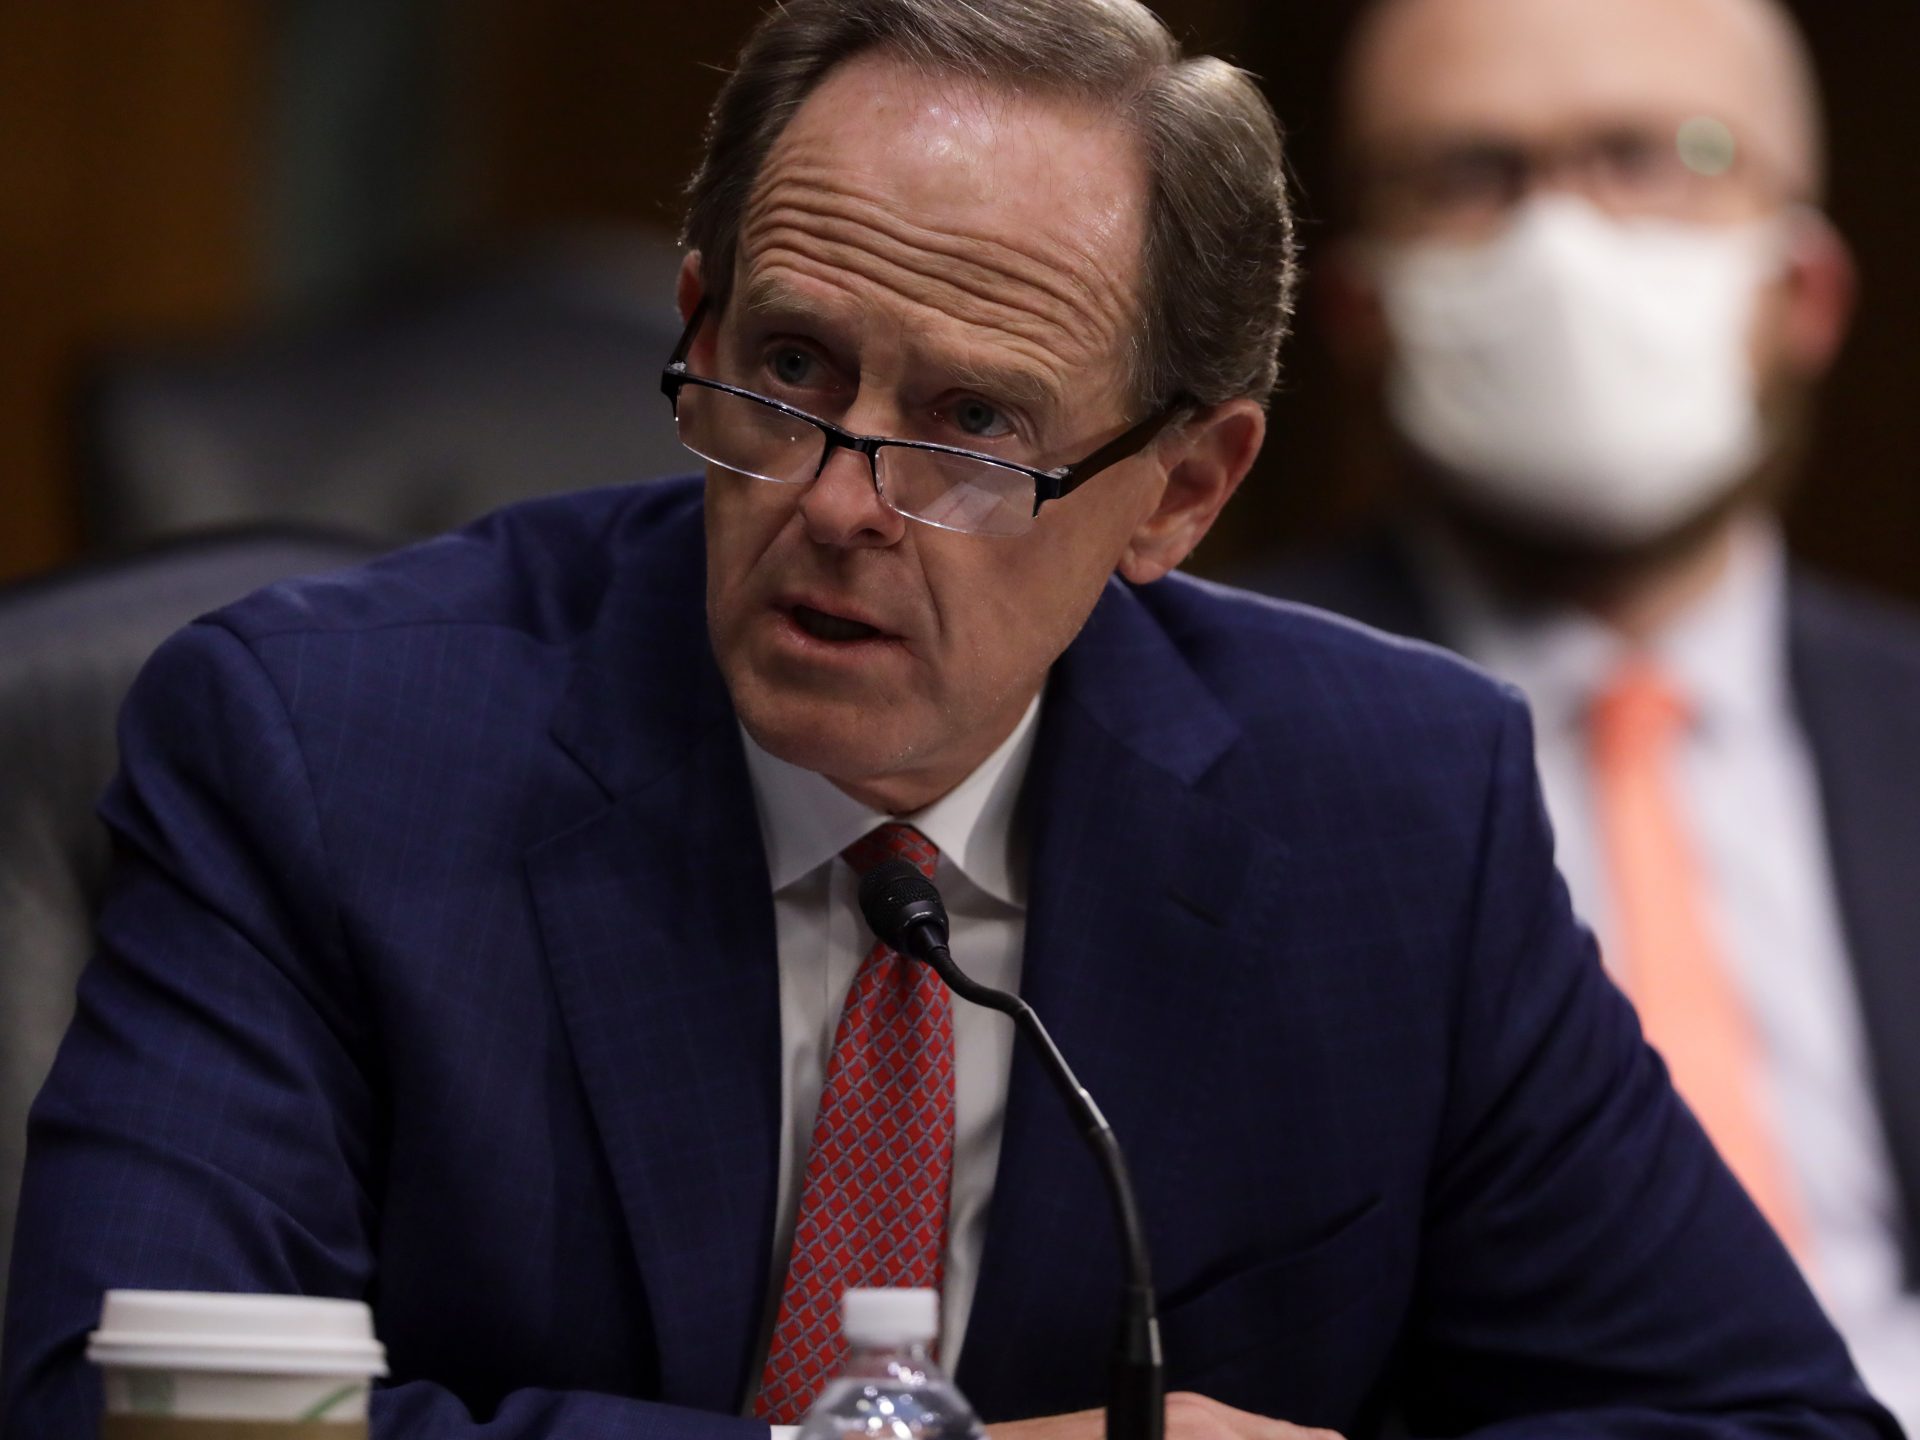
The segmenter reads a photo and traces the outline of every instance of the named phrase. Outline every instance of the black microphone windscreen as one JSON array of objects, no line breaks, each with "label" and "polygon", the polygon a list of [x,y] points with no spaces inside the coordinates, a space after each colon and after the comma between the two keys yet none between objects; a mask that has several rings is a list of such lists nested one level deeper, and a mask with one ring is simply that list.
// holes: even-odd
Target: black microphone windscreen
[{"label": "black microphone windscreen", "polygon": [[931,923],[937,926],[942,944],[947,933],[947,917],[937,889],[910,861],[895,859],[886,861],[869,872],[861,880],[857,898],[863,915],[875,935],[890,947],[908,954],[914,953],[908,934],[910,927]]}]

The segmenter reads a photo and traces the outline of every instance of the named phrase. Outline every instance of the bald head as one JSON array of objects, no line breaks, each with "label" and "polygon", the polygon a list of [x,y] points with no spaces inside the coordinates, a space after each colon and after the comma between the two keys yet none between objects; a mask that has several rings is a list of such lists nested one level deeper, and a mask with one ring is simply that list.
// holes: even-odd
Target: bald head
[{"label": "bald head", "polygon": [[1778,0],[1377,0],[1362,18],[1347,62],[1343,91],[1343,131],[1348,157],[1363,162],[1404,149],[1465,137],[1491,137],[1545,146],[1606,125],[1683,123],[1703,116],[1726,124],[1758,184],[1778,200],[1817,201],[1823,180],[1823,138],[1817,84],[1803,39]]}]

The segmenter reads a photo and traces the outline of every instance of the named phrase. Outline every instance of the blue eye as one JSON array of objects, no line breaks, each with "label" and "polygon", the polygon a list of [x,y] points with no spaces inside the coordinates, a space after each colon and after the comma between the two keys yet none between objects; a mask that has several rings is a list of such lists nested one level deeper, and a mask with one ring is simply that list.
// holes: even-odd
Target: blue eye
[{"label": "blue eye", "polygon": [[976,399],[962,399],[951,407],[951,417],[954,424],[969,437],[984,439],[999,439],[1010,433],[1011,428],[1005,417],[991,405]]},{"label": "blue eye", "polygon": [[804,385],[811,378],[815,362],[814,357],[803,349],[788,346],[770,352],[766,361],[767,368],[772,377],[781,384],[795,386]]}]

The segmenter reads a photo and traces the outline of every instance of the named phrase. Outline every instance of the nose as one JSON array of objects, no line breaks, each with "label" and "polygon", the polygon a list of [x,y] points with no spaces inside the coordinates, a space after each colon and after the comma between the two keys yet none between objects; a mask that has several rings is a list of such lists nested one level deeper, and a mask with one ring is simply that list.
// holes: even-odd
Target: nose
[{"label": "nose", "polygon": [[816,478],[807,485],[798,507],[810,537],[819,544],[836,548],[881,548],[899,542],[907,521],[880,499],[871,462],[867,456],[844,447],[835,447],[827,456]]}]

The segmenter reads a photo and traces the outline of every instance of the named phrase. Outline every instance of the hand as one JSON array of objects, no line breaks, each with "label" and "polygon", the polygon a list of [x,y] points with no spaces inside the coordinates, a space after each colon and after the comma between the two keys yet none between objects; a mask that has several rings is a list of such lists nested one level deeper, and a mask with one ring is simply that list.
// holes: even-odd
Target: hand
[{"label": "hand", "polygon": [[[1166,1403],[1166,1440],[1342,1440],[1335,1432],[1307,1428],[1241,1411],[1194,1393],[1181,1391],[1168,1396]],[[1070,1414],[997,1424],[989,1428],[990,1440],[1105,1440],[1105,1413],[1101,1410],[1089,1410]]]}]

